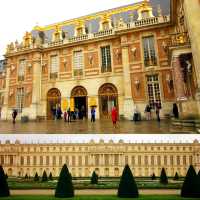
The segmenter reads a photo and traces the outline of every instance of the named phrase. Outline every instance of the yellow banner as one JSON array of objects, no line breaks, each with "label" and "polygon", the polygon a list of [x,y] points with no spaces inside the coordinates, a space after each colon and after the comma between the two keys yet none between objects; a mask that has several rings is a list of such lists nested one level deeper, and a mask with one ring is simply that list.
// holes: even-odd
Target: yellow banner
[{"label": "yellow banner", "polygon": [[68,102],[66,98],[64,99],[62,99],[62,110],[65,111],[67,110],[68,106]]},{"label": "yellow banner", "polygon": [[97,98],[91,97],[89,100],[89,105],[90,107],[95,106],[97,106],[96,99]]},{"label": "yellow banner", "polygon": [[74,111],[74,105],[75,107],[74,102],[74,98],[70,98],[70,110],[73,111]]}]

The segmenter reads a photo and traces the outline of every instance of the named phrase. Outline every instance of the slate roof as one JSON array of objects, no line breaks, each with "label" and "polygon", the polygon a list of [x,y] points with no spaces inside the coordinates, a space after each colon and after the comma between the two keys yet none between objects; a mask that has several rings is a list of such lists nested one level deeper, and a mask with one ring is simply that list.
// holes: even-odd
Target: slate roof
[{"label": "slate roof", "polygon": [[[162,12],[163,15],[169,15],[170,13],[170,0],[150,0],[150,4],[151,4],[153,8],[153,12],[154,16],[158,16],[157,9],[158,5],[160,5]],[[112,17],[111,18],[113,23],[120,17],[122,17],[124,21],[124,22],[128,23],[129,19],[129,14],[132,13],[134,14],[134,20],[136,20],[138,16],[136,11],[127,11],[129,12],[125,12],[118,14],[112,15]],[[86,27],[89,28],[90,26],[90,31],[91,33],[95,33],[98,32],[99,28],[99,23],[100,19],[98,17],[97,19],[93,19],[87,22],[86,23]],[[63,26],[62,29],[63,31],[67,31],[68,33],[68,37],[70,38],[74,36],[74,31],[75,25],[66,25],[68,26]],[[49,31],[45,31],[45,37],[46,41],[52,41],[52,33],[56,30],[47,30]],[[36,37],[38,33],[38,31],[34,30],[32,32],[33,37]],[[120,8],[122,8],[128,6],[130,5],[124,5],[126,6],[117,7]],[[118,9],[116,8],[112,8],[114,9],[109,9],[112,10]],[[131,5],[135,5],[133,4],[129,4]],[[91,15],[93,15],[92,13]],[[78,15],[77,17],[79,17]]]}]

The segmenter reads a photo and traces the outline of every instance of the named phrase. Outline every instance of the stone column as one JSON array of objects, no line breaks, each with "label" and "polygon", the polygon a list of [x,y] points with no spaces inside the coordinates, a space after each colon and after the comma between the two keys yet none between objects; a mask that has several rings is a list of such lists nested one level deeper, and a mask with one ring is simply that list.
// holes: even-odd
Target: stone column
[{"label": "stone column", "polygon": [[33,77],[32,94],[32,99],[31,110],[30,115],[29,115],[31,119],[36,119],[36,117],[40,115],[40,107],[41,91],[41,61],[40,54],[37,54],[37,55],[34,60],[33,69]]},{"label": "stone column", "polygon": [[199,0],[184,0],[184,7],[185,17],[191,42],[192,51],[193,53],[194,65],[197,78],[197,86],[198,88],[196,94],[197,105],[199,116],[200,114],[200,27],[200,11],[199,13],[200,8],[200,4]]},{"label": "stone column", "polygon": [[174,77],[173,76],[174,80],[174,85],[176,100],[179,101],[187,100],[185,93],[184,84],[185,84],[183,79],[183,75],[181,69],[180,60],[179,62],[179,57],[177,56],[178,57],[173,57],[172,62],[173,71]]},{"label": "stone column", "polygon": [[122,55],[123,73],[123,79],[124,97],[124,117],[128,119],[132,119],[134,107],[134,104],[132,96],[131,85],[130,69],[129,62],[129,57],[128,48],[127,37],[125,36],[124,35],[121,39],[122,51]]},{"label": "stone column", "polygon": [[10,73],[10,67],[6,67],[6,86],[4,92],[4,103],[2,109],[1,117],[3,120],[7,120],[9,117],[11,120],[12,116],[11,118],[11,113],[9,113],[8,104],[9,93],[9,89]]}]

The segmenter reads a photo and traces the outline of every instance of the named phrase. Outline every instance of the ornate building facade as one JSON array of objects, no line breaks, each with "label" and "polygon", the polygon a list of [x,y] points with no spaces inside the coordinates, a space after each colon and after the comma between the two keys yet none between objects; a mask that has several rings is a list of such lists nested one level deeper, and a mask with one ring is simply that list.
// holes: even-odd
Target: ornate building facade
[{"label": "ornate building facade", "polygon": [[2,115],[2,119],[9,119],[13,108],[17,108],[21,116],[27,116],[31,119],[41,118],[52,119],[52,108],[59,104],[65,110],[70,107],[72,109],[84,107],[86,111],[86,115],[89,116],[91,107],[95,105],[97,118],[108,118],[110,111],[114,105],[118,108],[120,116],[131,119],[133,114],[134,106],[143,114],[146,104],[150,104],[153,109],[157,103],[161,106],[161,116],[170,115],[174,101],[178,103],[181,115],[188,116],[188,107],[193,115],[199,115],[200,102],[199,93],[200,84],[199,71],[199,33],[198,27],[199,5],[198,0],[190,2],[186,0],[182,1],[168,0],[158,2],[154,0],[149,1],[145,0],[138,3],[109,10],[43,27],[37,26],[30,32],[25,34],[21,43],[17,41],[8,45],[5,57],[7,61],[5,76],[0,75],[0,79],[4,82],[5,89]]},{"label": "ornate building facade", "polygon": [[53,176],[58,176],[63,164],[67,164],[71,173],[75,177],[89,177],[94,170],[102,177],[120,177],[125,164],[129,164],[135,176],[144,177],[150,177],[154,172],[156,176],[159,176],[162,168],[164,167],[168,176],[174,176],[177,171],[180,176],[185,176],[189,166],[191,163],[198,171],[200,168],[200,151],[199,136],[190,135],[182,136],[181,141],[177,135],[163,137],[156,135],[154,136],[158,139],[154,140],[152,135],[145,136],[139,135],[130,135],[127,137],[123,135],[115,136],[92,135],[82,138],[76,135],[71,135],[69,138],[64,135],[15,135],[10,137],[8,136],[0,136],[1,140],[0,153],[0,164],[3,165],[4,169],[9,176],[23,176],[27,175],[34,176],[36,172],[41,176],[44,170],[46,170],[48,174],[52,171]]}]

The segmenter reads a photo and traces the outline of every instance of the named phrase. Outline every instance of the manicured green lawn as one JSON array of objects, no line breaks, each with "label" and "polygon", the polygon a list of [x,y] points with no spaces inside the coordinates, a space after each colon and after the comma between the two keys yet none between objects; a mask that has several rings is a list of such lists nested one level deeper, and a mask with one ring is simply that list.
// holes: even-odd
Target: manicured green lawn
[{"label": "manicured green lawn", "polygon": [[[138,198],[138,200],[194,200],[196,199],[188,198],[181,198],[180,196],[166,195],[152,195],[154,196],[148,195],[143,195]],[[52,196],[11,196],[13,197],[1,198],[3,200],[62,200],[62,198],[56,198]],[[131,199],[119,198],[115,197],[117,196],[77,196],[73,198],[67,198],[64,200],[129,200]]]}]

